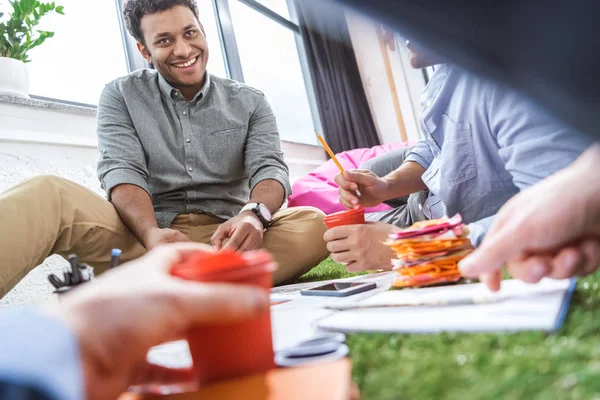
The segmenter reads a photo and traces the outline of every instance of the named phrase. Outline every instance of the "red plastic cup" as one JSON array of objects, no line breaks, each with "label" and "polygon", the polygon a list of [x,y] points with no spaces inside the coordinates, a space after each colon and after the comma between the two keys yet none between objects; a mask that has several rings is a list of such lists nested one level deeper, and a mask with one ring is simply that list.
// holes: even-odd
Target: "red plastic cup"
[{"label": "red plastic cup", "polygon": [[365,224],[365,215],[364,210],[362,206],[358,206],[353,209],[343,211],[328,215],[323,219],[328,229],[338,226],[351,225],[361,224]]},{"label": "red plastic cup", "polygon": [[[226,324],[209,324],[197,326],[190,330],[187,337],[195,369],[198,374],[201,385],[220,380],[261,373],[275,367],[272,340],[270,309],[253,318]],[[200,282],[212,282],[242,284],[258,286],[269,292],[272,286],[272,273],[277,267],[269,253],[262,250],[243,253],[226,252],[212,253],[201,253],[189,258],[186,262],[173,267],[171,274],[180,278]],[[233,296],[230,301],[238,301]]]}]

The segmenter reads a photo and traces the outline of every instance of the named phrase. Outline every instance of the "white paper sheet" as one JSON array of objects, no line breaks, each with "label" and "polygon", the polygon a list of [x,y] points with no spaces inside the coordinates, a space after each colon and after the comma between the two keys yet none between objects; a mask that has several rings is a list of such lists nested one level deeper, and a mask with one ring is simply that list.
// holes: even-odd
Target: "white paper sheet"
[{"label": "white paper sheet", "polygon": [[[325,330],[347,332],[381,332],[432,333],[444,331],[465,332],[536,330],[552,331],[558,328],[562,323],[574,284],[574,280],[564,280],[560,281],[545,279],[538,284],[531,285],[515,280],[503,281],[501,290],[496,296],[502,297],[502,302],[454,306],[422,307],[375,308],[341,311],[335,312],[317,323],[318,328]],[[490,293],[484,285],[479,283],[462,285],[383,292],[364,300],[359,304],[400,304],[409,302],[456,299],[470,296],[474,298],[489,297]]]},{"label": "white paper sheet", "polygon": [[272,301],[289,300],[282,304],[272,306],[271,311],[273,340],[275,352],[292,346],[304,340],[310,339],[318,333],[317,321],[334,313],[333,311],[323,308],[329,305],[335,305],[352,304],[370,297],[388,289],[397,273],[388,271],[387,273],[367,275],[334,281],[368,281],[377,282],[378,288],[369,291],[346,297],[338,297],[305,296],[300,294],[300,290],[321,285],[328,281],[291,285],[284,287],[274,288],[271,297]]}]

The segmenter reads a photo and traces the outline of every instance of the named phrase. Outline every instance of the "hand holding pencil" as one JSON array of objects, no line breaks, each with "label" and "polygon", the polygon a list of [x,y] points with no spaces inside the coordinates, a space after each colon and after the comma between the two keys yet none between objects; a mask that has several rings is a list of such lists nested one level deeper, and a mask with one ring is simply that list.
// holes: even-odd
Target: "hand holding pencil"
[{"label": "hand holding pencil", "polygon": [[359,204],[366,207],[372,207],[381,204],[385,199],[383,196],[387,189],[387,183],[372,172],[368,170],[350,170],[346,171],[337,159],[327,144],[321,136],[317,135],[319,140],[334,162],[340,170],[341,174],[335,177],[335,181],[339,187],[339,194],[341,204],[350,209],[355,207]]}]

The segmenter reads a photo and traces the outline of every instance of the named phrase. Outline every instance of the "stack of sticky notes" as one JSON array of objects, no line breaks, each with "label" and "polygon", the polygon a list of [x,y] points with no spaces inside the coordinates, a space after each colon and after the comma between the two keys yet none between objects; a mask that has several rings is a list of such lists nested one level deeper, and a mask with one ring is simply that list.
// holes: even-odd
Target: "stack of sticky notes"
[{"label": "stack of sticky notes", "polygon": [[398,275],[392,286],[397,288],[410,287],[418,287],[444,283],[458,282],[461,278],[458,268],[458,262],[471,252],[473,248],[467,236],[469,232],[467,226],[463,224],[461,216],[458,214],[453,217],[419,222],[406,229],[391,235],[386,243],[395,251],[397,259],[391,260]]}]

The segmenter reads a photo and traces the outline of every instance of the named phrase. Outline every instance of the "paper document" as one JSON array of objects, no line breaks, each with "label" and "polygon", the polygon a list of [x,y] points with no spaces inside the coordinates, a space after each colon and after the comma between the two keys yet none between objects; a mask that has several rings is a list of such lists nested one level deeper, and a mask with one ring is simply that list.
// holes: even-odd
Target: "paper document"
[{"label": "paper document", "polygon": [[[316,323],[319,329],[344,332],[391,332],[414,333],[432,333],[444,331],[465,332],[477,332],[534,330],[553,331],[562,325],[575,284],[575,280],[558,280],[544,279],[538,284],[532,285],[516,280],[503,280],[501,292],[492,293],[481,283],[428,288],[399,290],[382,292],[358,303],[360,305],[381,305],[386,307],[337,311]],[[441,303],[464,298],[474,298],[475,304],[443,306],[393,306],[439,301]]]}]

